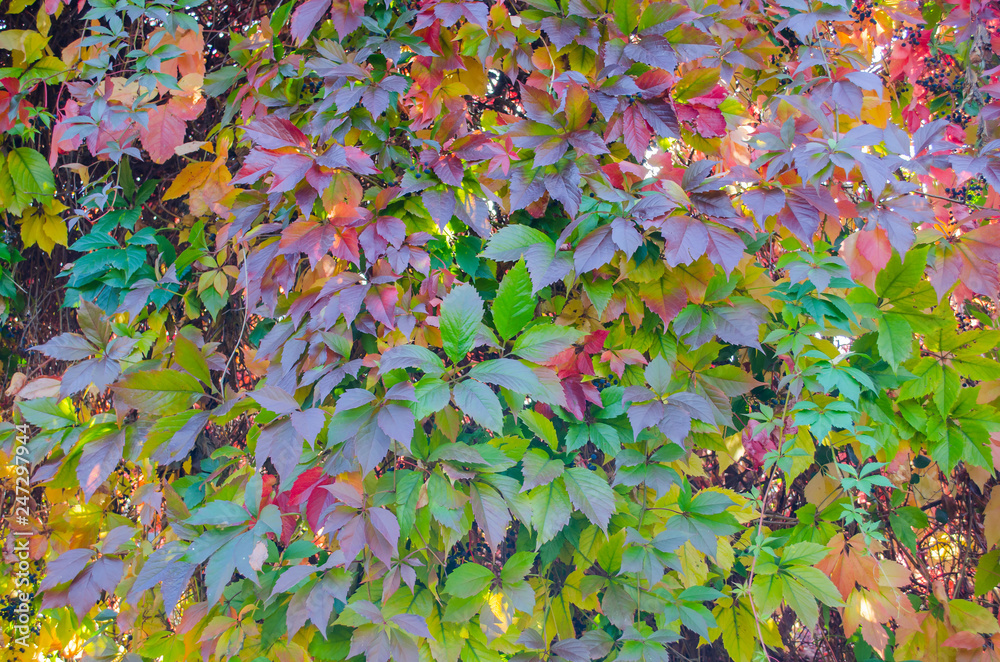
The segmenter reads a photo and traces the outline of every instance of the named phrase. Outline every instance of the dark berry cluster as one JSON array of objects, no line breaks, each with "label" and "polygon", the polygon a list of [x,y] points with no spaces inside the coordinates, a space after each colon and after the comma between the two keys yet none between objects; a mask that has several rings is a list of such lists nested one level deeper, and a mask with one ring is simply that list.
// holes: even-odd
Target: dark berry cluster
[{"label": "dark berry cluster", "polygon": [[892,41],[901,42],[914,47],[918,45],[920,40],[920,35],[915,28],[908,26],[894,28],[892,35]]},{"label": "dark berry cluster", "polygon": [[960,187],[946,187],[944,190],[947,196],[964,203],[968,201],[985,195],[988,191],[988,187],[984,178],[981,176],[969,180]]},{"label": "dark berry cluster", "polygon": [[925,67],[925,75],[916,81],[933,95],[948,94],[956,96],[962,94],[963,82],[959,76],[952,74],[956,63],[950,55],[940,53],[927,56],[924,61]]},{"label": "dark berry cluster", "polygon": [[960,109],[958,109],[945,116],[945,119],[963,128],[967,126],[971,119],[971,115]]},{"label": "dark berry cluster", "polygon": [[877,22],[873,17],[873,4],[871,0],[855,0],[851,10],[852,17],[856,23],[863,23],[867,22],[873,25]]}]

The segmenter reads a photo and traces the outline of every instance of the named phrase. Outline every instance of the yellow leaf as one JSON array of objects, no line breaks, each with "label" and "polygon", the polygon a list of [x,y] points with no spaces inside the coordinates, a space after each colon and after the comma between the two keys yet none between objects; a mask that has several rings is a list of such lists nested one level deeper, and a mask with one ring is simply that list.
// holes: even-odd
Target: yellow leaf
[{"label": "yellow leaf", "polygon": [[695,549],[690,542],[686,542],[677,552],[678,557],[681,563],[682,570],[679,574],[679,578],[686,588],[703,585],[707,579],[708,573],[708,569],[704,554]]},{"label": "yellow leaf", "polygon": [[215,275],[213,284],[217,292],[221,295],[226,294],[228,287],[228,277],[221,271],[217,271]]},{"label": "yellow leaf", "polygon": [[44,231],[45,218],[39,214],[36,209],[25,210],[25,212],[21,219],[21,235],[23,246],[28,247],[37,244],[40,249],[50,254],[55,245],[54,240]]},{"label": "yellow leaf", "polygon": [[716,559],[718,566],[728,573],[731,570],[735,560],[735,554],[732,546],[726,538],[720,537],[718,541]]},{"label": "yellow leaf", "polygon": [[78,175],[81,179],[81,183],[85,186],[89,184],[90,178],[89,169],[85,166],[79,163],[70,163],[60,166],[66,168]]},{"label": "yellow leaf", "polygon": [[170,200],[178,198],[189,193],[194,189],[202,185],[208,177],[210,171],[212,166],[211,162],[196,162],[188,165],[179,173],[163,196],[163,200]]},{"label": "yellow leaf", "polygon": [[48,238],[57,245],[68,246],[68,233],[66,225],[59,216],[45,214],[42,227],[43,231]]},{"label": "yellow leaf", "polygon": [[995,616],[988,609],[966,600],[956,599],[947,603],[946,609],[952,626],[959,631],[969,631],[984,634],[992,634],[1000,632],[1000,624]]},{"label": "yellow leaf", "polygon": [[47,37],[51,26],[51,20],[48,14],[45,10],[44,6],[41,6],[36,16],[36,26],[40,34]]}]

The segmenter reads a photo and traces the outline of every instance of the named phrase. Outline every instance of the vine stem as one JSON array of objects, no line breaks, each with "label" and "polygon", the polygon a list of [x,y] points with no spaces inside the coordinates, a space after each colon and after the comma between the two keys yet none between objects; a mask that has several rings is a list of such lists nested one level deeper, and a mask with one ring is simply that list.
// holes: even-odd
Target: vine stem
[{"label": "vine stem", "polygon": [[245,251],[241,246],[240,253],[243,268],[244,282],[244,289],[243,294],[245,311],[240,331],[233,348],[227,360],[225,368],[220,377],[220,393],[224,396],[224,380],[241,342],[248,322],[249,314],[249,296],[248,292],[249,284],[247,260]]},{"label": "vine stem", "polygon": [[[761,627],[761,618],[756,606],[752,592],[753,581],[755,577],[756,565],[759,558],[759,548],[753,556],[747,582],[747,595],[751,610],[754,617],[757,635],[767,660],[772,660],[768,652]],[[761,506],[756,531],[756,538],[759,542],[761,537],[769,493],[777,466],[777,459],[771,467],[761,498]],[[785,404],[781,412],[781,430],[778,448],[779,457],[783,449],[786,437],[786,419],[788,406],[791,395],[790,387],[786,392]]]}]

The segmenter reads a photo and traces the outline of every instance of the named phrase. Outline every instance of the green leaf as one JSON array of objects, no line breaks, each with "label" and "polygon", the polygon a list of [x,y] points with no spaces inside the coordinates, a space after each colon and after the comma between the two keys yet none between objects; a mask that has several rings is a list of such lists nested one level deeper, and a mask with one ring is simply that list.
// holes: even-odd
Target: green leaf
[{"label": "green leaf", "polygon": [[489,387],[482,383],[471,379],[467,379],[455,385],[453,389],[453,396],[455,403],[461,411],[468,415],[480,426],[498,433],[502,431],[503,425],[503,413],[500,402],[497,396]]},{"label": "green leaf", "polygon": [[448,403],[451,396],[450,390],[447,383],[436,377],[430,376],[424,376],[415,386],[416,403],[413,409],[415,419],[420,420],[443,409]]},{"label": "green leaf", "polygon": [[897,252],[893,251],[889,261],[876,277],[875,292],[882,298],[893,300],[910,292],[919,285],[927,265],[927,247],[908,250],[905,260],[901,261]]},{"label": "green leaf", "polygon": [[533,410],[525,410],[520,413],[520,418],[528,428],[533,433],[548,444],[553,449],[558,448],[559,441],[553,422],[541,414]]},{"label": "green leaf", "polygon": [[588,469],[580,467],[574,467],[566,470],[564,479],[568,495],[575,508],[586,515],[588,519],[606,533],[612,515],[616,510],[614,493],[607,481]]},{"label": "green leaf", "polygon": [[474,287],[465,283],[454,286],[441,303],[440,327],[443,346],[448,357],[455,363],[461,361],[474,346],[475,342],[484,313],[482,300]]},{"label": "green leaf", "polygon": [[843,605],[840,593],[829,577],[815,567],[807,566],[797,566],[787,570],[788,574],[803,585],[816,599],[831,607],[838,607]]},{"label": "green leaf", "polygon": [[470,598],[483,592],[490,586],[495,577],[492,571],[481,565],[474,563],[466,562],[450,573],[446,581],[444,590],[449,593],[459,598]]},{"label": "green leaf", "polygon": [[977,597],[984,595],[1000,584],[1000,549],[995,549],[988,552],[981,557],[978,562],[975,576],[974,595]]},{"label": "green leaf", "polygon": [[527,551],[520,551],[512,555],[504,562],[500,576],[503,583],[508,584],[517,581],[523,580],[534,564],[536,557],[535,553]]},{"label": "green leaf", "polygon": [[552,359],[555,355],[571,346],[583,336],[583,332],[573,327],[561,326],[553,324],[543,324],[530,328],[516,339],[513,349],[514,353],[524,359],[537,363],[543,363]]},{"label": "green leaf", "polygon": [[120,402],[143,413],[166,415],[177,413],[188,408],[204,395],[203,387],[195,378],[186,373],[170,369],[163,370],[141,371],[131,373],[111,388]]},{"label": "green leaf", "polygon": [[192,525],[232,526],[248,521],[251,517],[243,507],[229,501],[214,501],[206,505],[193,510],[185,523]]},{"label": "green leaf", "polygon": [[210,386],[212,385],[211,377],[206,360],[194,343],[182,334],[176,335],[174,347],[175,351],[174,360],[185,370],[197,378],[203,383]]},{"label": "green leaf", "polygon": [[36,201],[55,194],[55,182],[53,174],[45,158],[36,150],[26,147],[13,148],[8,154],[7,159],[8,169],[15,188],[16,194],[20,201],[25,195]]},{"label": "green leaf", "polygon": [[928,527],[928,518],[926,513],[917,507],[908,506],[899,509],[894,513],[890,514],[889,519],[890,525],[897,538],[910,549],[916,552],[917,539],[914,529],[922,529]]},{"label": "green leaf", "polygon": [[537,533],[537,548],[555,537],[569,522],[572,510],[570,501],[561,476],[547,484],[536,487],[530,494],[532,513],[532,525]]},{"label": "green leaf", "polygon": [[549,483],[563,474],[566,466],[559,460],[552,459],[543,451],[536,449],[529,449],[522,459],[523,485],[521,491],[527,491],[537,486]]},{"label": "green leaf", "polygon": [[17,407],[25,421],[44,430],[54,430],[73,426],[77,423],[74,406],[69,398],[60,401],[53,397],[45,397],[31,400],[24,400],[17,402]]},{"label": "green leaf", "polygon": [[877,345],[880,355],[896,370],[902,362],[906,360],[912,354],[913,336],[912,329],[907,321],[901,316],[885,313],[879,321],[878,341]]},{"label": "green leaf", "polygon": [[951,621],[956,630],[966,630],[982,634],[992,634],[1000,632],[1000,626],[997,619],[989,610],[984,607],[963,599],[954,599],[948,602],[948,610]]},{"label": "green leaf", "polygon": [[481,362],[471,368],[468,372],[468,376],[488,384],[500,386],[520,394],[529,395],[534,395],[540,386],[539,379],[532,370],[520,362],[512,359],[494,359]]},{"label": "green leaf", "polygon": [[781,566],[800,565],[809,566],[814,565],[828,555],[829,551],[826,546],[811,542],[801,542],[788,545],[781,554]]},{"label": "green leaf", "polygon": [[533,319],[537,301],[532,292],[532,284],[523,259],[517,262],[515,266],[506,273],[498,289],[497,296],[492,305],[492,314],[496,330],[504,340],[508,340],[516,335]]},{"label": "green leaf", "polygon": [[734,662],[751,662],[758,645],[756,632],[757,624],[752,612],[748,608],[744,607],[741,601],[731,600],[731,604],[727,606],[720,606],[713,612],[720,630],[724,647]]}]

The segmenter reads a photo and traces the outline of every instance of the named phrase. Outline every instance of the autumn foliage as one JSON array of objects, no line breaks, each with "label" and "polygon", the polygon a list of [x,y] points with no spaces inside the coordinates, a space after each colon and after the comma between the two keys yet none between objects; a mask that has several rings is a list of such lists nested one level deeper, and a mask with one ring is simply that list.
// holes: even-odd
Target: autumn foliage
[{"label": "autumn foliage", "polygon": [[1000,2],[673,0],[232,0],[5,0],[0,37],[0,303],[3,397],[0,418],[4,660],[368,662],[894,660],[981,662],[1000,660],[1000,353]]}]

